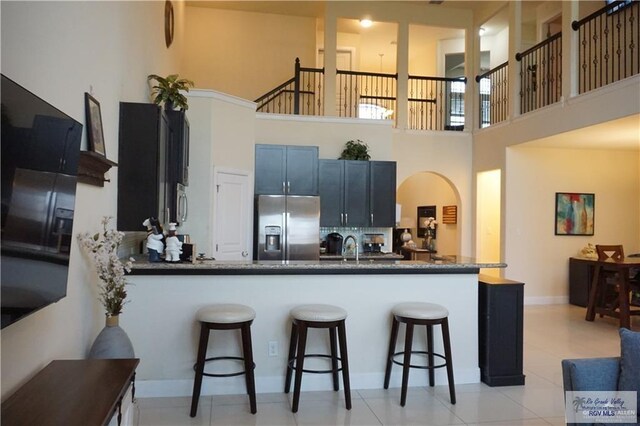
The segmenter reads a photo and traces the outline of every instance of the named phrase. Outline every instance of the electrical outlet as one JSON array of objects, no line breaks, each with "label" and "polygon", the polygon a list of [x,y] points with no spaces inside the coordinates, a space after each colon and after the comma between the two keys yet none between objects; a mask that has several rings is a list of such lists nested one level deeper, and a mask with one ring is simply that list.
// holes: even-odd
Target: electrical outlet
[{"label": "electrical outlet", "polygon": [[278,342],[276,341],[269,341],[268,344],[268,356],[271,357],[277,357],[278,355]]}]

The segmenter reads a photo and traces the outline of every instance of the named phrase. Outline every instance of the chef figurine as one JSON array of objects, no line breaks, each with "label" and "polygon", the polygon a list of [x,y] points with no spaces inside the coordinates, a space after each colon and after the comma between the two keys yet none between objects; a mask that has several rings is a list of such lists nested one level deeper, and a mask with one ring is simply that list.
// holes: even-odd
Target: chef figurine
[{"label": "chef figurine", "polygon": [[165,261],[174,262],[180,261],[180,255],[182,252],[182,247],[183,243],[178,239],[177,235],[176,227],[177,223],[169,223],[169,235],[166,239]]},{"label": "chef figurine", "polygon": [[143,226],[147,226],[147,237],[146,244],[150,262],[161,262],[160,254],[164,251],[164,245],[162,241],[164,237],[162,228],[157,219],[153,217],[149,217],[143,222]]}]

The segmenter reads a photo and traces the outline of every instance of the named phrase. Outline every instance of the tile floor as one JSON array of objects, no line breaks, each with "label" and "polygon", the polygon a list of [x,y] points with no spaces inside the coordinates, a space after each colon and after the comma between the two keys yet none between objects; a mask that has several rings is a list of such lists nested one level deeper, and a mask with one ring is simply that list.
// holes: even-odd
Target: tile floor
[{"label": "tile floor", "polygon": [[[190,398],[138,398],[134,424],[140,426],[225,425],[272,425],[276,426],[297,425],[478,425],[524,426],[564,425],[564,402],[560,361],[567,358],[618,356],[620,349],[616,321],[611,318],[597,318],[593,323],[584,321],[585,308],[568,305],[525,306],[524,368],[526,376],[526,386],[492,387],[481,384],[457,385],[457,404],[449,404],[448,386],[410,387],[405,408],[399,406],[399,389],[381,390],[352,390],[352,411],[344,410],[343,392],[302,392],[299,413],[291,413],[289,396],[284,394],[258,394],[258,411],[255,416],[250,414],[246,395],[207,396],[201,398],[197,417],[189,418]],[[640,318],[635,316],[632,326],[636,330],[640,328]]]}]

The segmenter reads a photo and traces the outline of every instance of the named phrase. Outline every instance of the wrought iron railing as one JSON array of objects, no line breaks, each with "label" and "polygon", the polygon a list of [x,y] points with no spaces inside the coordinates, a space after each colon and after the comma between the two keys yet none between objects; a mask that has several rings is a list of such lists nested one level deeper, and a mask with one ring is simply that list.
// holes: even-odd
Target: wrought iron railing
[{"label": "wrought iron railing", "polygon": [[420,130],[464,130],[464,96],[466,88],[466,78],[423,77],[409,75],[408,80],[408,128]]},{"label": "wrought iron railing", "polygon": [[397,82],[397,74],[376,73],[341,70],[337,70],[336,83],[336,96],[337,116],[344,117],[386,119],[396,120]]},{"label": "wrought iron railing", "polygon": [[629,2],[623,1],[616,1],[578,21],[572,22],[572,28],[579,33],[579,93],[584,93],[639,73],[640,65],[639,45],[640,41],[640,3],[636,1]]},{"label": "wrought iron railing", "polygon": [[301,67],[299,59],[297,57],[295,63],[294,77],[286,81],[274,89],[264,94],[254,101],[257,103],[257,111],[269,113],[311,115],[323,115],[324,111],[323,104],[324,69],[308,68]]},{"label": "wrought iron railing", "polygon": [[[436,130],[464,130],[464,97],[466,86],[466,78],[451,78],[408,76],[409,82],[408,96],[409,106],[409,129]],[[341,117],[381,119],[391,119],[397,125],[397,74],[390,74],[340,70],[336,70],[336,114]],[[257,111],[270,113],[312,115],[324,115],[324,69],[302,68],[296,58],[294,77],[256,99]]]},{"label": "wrought iron railing", "polygon": [[521,80],[520,97],[520,112],[523,114],[554,103],[559,102],[562,92],[562,36],[560,32],[521,53],[516,53],[516,60],[520,62],[520,76]]},{"label": "wrought iron railing", "polygon": [[489,126],[506,120],[509,115],[509,91],[508,68],[508,62],[506,62],[480,75],[476,76],[476,82],[478,82],[479,94],[479,110],[480,128],[484,128]]}]

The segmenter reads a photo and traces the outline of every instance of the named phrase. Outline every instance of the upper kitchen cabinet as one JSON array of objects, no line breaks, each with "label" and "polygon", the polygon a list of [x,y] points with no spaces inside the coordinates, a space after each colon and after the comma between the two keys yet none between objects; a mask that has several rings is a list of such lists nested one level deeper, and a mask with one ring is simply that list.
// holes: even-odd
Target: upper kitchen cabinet
[{"label": "upper kitchen cabinet", "polygon": [[396,162],[388,161],[371,161],[369,172],[370,204],[371,226],[376,227],[391,227],[395,226],[396,216],[395,210],[396,198]]},{"label": "upper kitchen cabinet", "polygon": [[308,146],[293,146],[257,144],[255,154],[255,195],[318,195],[318,147]]},{"label": "upper kitchen cabinet", "polygon": [[340,160],[319,160],[319,193],[321,201],[320,205],[321,209],[320,214],[320,226],[331,227],[336,227],[343,226],[344,220],[344,161]]},{"label": "upper kitchen cabinet", "polygon": [[169,170],[170,180],[188,187],[189,169],[189,123],[184,110],[179,111],[166,111],[167,116],[172,131],[169,149]]},{"label": "upper kitchen cabinet", "polygon": [[363,227],[393,227],[395,223],[396,181],[396,163],[384,161],[356,161],[334,160],[319,160],[319,192],[321,200],[321,212],[320,225],[327,227],[340,227],[344,226]]},{"label": "upper kitchen cabinet", "polygon": [[363,227],[370,226],[369,195],[369,161],[357,161],[349,160],[344,162],[345,171],[344,176],[344,221],[343,226]]},{"label": "upper kitchen cabinet", "polygon": [[129,103],[121,102],[120,107],[118,170],[118,210],[117,228],[122,231],[138,231],[145,230],[141,223],[148,217],[157,217],[163,225],[167,220],[166,212],[168,204],[167,196],[169,188],[167,173],[168,151],[172,135],[167,116],[163,110],[155,104]]}]

